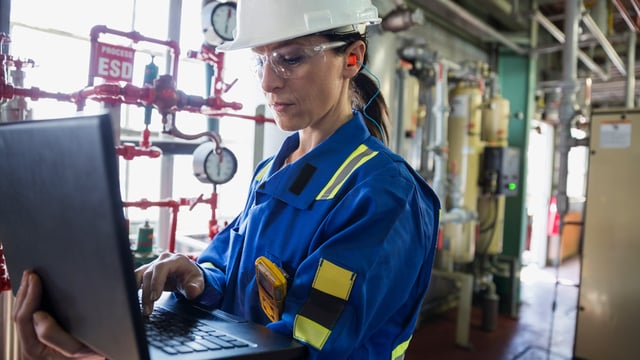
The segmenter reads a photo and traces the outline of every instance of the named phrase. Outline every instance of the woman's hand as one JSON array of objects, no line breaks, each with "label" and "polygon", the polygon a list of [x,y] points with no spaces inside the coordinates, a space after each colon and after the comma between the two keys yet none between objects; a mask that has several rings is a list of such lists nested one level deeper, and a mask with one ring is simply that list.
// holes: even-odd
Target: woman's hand
[{"label": "woman's hand", "polygon": [[31,271],[25,271],[17,295],[13,315],[20,343],[21,359],[26,360],[32,359],[37,360],[80,359],[91,360],[104,359],[104,356],[99,355],[61,328],[55,320],[47,313],[43,311],[39,311],[42,294],[42,285],[39,277]]},{"label": "woman's hand", "polygon": [[153,303],[161,296],[163,291],[180,291],[187,299],[192,299],[200,295],[204,290],[205,283],[202,271],[193,261],[183,254],[162,253],[159,258],[148,264],[139,267],[136,271],[137,286],[142,289],[142,294],[141,298],[144,315],[150,315],[153,309]]}]

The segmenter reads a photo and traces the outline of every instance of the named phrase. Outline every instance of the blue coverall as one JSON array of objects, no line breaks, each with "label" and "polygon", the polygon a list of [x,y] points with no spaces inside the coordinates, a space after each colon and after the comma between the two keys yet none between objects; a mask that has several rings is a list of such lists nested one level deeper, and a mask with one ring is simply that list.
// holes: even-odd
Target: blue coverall
[{"label": "blue coverall", "polygon": [[[369,133],[360,112],[354,110],[354,117],[323,142],[292,164],[282,167],[284,160],[298,147],[299,139],[297,132],[288,137],[276,155],[261,162],[256,169],[245,207],[241,214],[213,238],[198,260],[205,273],[205,291],[196,301],[268,326],[307,344],[311,359],[390,359],[401,356],[408,346],[430,279],[436,246],[440,206],[437,196],[424,180],[402,159]],[[282,319],[271,323],[260,306],[256,281],[255,259],[264,255],[289,275],[288,289]]]}]

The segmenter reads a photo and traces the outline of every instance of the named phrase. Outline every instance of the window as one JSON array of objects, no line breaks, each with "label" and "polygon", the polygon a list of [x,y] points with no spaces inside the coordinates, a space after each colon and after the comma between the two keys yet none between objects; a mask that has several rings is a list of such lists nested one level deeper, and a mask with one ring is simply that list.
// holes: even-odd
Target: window
[{"label": "window", "polygon": [[[36,67],[25,69],[26,77],[23,87],[37,87],[46,92],[71,94],[88,86],[91,29],[96,25],[104,25],[111,29],[125,32],[136,31],[145,37],[161,40],[168,39],[169,13],[176,15],[172,5],[181,4],[178,75],[175,79],[177,89],[189,95],[206,97],[207,63],[186,57],[190,50],[199,51],[204,39],[201,28],[200,1],[146,0],[114,0],[106,2],[75,0],[46,1],[42,0],[21,0],[11,2],[11,36],[10,54],[15,58],[34,60]],[[163,181],[172,185],[170,199],[195,198],[202,194],[207,199],[214,190],[212,185],[200,183],[192,174],[192,157],[188,155],[162,155],[172,157],[173,169],[169,176],[163,174],[163,160],[140,157],[129,161],[120,159],[120,171],[123,201],[137,201],[145,198],[152,201],[160,201]],[[224,144],[238,156],[239,168],[235,177],[229,183],[218,186],[218,208],[216,217],[222,222],[229,220],[243,208],[253,167],[254,121],[224,116],[219,121],[219,132]],[[263,98],[249,67],[248,58],[243,53],[228,53],[225,60],[224,74],[226,83],[238,79],[223,99],[243,103],[242,114],[253,115],[257,106],[263,102]],[[135,43],[125,38],[106,34],[98,40],[118,45],[130,46],[136,49],[132,85],[143,86],[144,66],[152,61],[159,67],[159,74],[166,74],[171,67],[167,55],[170,49],[160,45],[144,42]],[[207,234],[208,222],[212,215],[209,205],[202,204],[189,211],[188,207],[181,208],[178,214],[178,233],[185,235]],[[139,140],[144,126],[144,107],[122,105],[120,114],[122,138],[131,141]],[[35,118],[53,118],[73,115],[76,111],[75,104],[48,99],[27,100]],[[179,111],[176,115],[176,126],[185,134],[198,134],[208,130],[207,115]],[[159,208],[140,209],[129,208],[125,211],[132,225],[132,237],[136,236],[135,229],[146,220],[156,225],[161,218]],[[154,109],[149,127],[152,133],[151,143],[168,137],[162,134],[162,118]],[[88,112],[97,111],[105,105],[89,99],[84,110]]]}]

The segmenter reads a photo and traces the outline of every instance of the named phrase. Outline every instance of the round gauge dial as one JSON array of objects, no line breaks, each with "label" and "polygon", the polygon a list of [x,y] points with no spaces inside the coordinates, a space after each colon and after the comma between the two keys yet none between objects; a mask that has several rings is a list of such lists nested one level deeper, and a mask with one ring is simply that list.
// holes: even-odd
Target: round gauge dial
[{"label": "round gauge dial", "polygon": [[236,2],[221,2],[216,4],[211,13],[211,23],[214,31],[223,41],[233,41],[233,32],[236,26],[236,9],[237,7]]},{"label": "round gauge dial", "polygon": [[198,180],[204,183],[223,184],[231,180],[237,171],[237,158],[230,150],[224,147],[220,147],[221,152],[216,154],[214,142],[206,142],[197,147],[193,154],[193,164],[194,174]]}]

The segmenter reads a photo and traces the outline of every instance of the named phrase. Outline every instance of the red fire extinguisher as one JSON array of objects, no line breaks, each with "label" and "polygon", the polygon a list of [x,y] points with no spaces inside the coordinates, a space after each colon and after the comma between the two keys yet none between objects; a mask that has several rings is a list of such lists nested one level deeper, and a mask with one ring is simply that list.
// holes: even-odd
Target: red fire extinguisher
[{"label": "red fire extinguisher", "polygon": [[557,209],[557,200],[554,195],[550,200],[549,210],[548,214],[547,235],[550,237],[559,235],[560,220],[560,216]]}]

